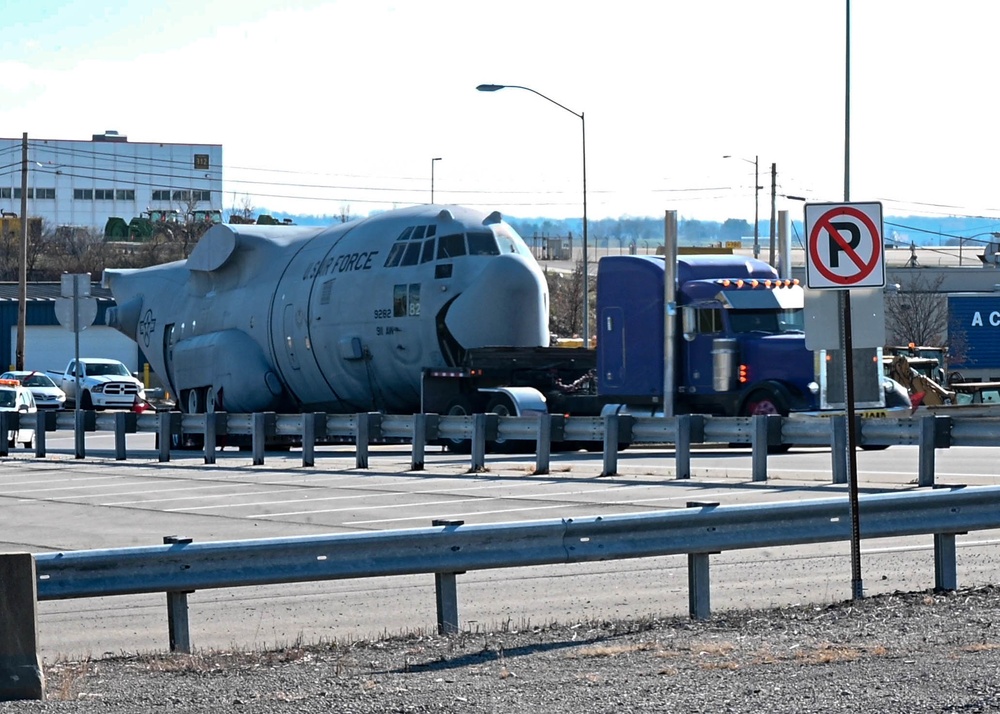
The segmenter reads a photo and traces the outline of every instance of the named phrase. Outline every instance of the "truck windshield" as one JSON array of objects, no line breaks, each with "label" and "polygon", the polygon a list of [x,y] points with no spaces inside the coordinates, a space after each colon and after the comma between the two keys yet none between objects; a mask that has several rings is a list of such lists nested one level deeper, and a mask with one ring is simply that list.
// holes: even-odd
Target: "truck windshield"
[{"label": "truck windshield", "polygon": [[130,376],[126,368],[121,363],[96,363],[86,365],[87,373],[92,376]]},{"label": "truck windshield", "polygon": [[728,315],[731,329],[735,333],[762,333],[769,334],[792,333],[802,333],[804,329],[804,318],[802,309],[785,310],[771,309],[763,310],[729,310]]}]

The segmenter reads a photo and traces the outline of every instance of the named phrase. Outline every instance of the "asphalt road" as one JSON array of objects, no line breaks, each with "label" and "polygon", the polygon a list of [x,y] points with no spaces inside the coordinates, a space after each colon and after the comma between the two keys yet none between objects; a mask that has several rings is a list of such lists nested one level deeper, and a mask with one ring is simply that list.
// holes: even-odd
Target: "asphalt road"
[{"label": "asphalt road", "polygon": [[[221,451],[216,466],[205,466],[199,453],[173,453],[170,463],[159,464],[150,434],[129,435],[129,461],[115,461],[113,434],[88,434],[86,459],[74,459],[72,435],[49,434],[47,459],[19,448],[0,463],[0,550],[38,552],[159,544],[167,534],[207,541],[422,527],[437,518],[489,523],[644,512],[685,507],[687,501],[714,501],[722,504],[757,503],[845,496],[846,486],[832,485],[830,450],[802,449],[770,457],[767,482],[752,482],[749,449],[696,449],[691,480],[675,480],[670,450],[634,449],[620,454],[618,475],[601,477],[601,454],[554,454],[550,475],[534,475],[531,455],[487,456],[487,471],[469,474],[469,457],[429,449],[424,472],[410,472],[406,447],[373,447],[369,470],[357,470],[352,447],[320,449],[313,468],[301,467],[301,453],[268,454],[264,466],[252,466],[249,452]],[[436,618],[433,577],[409,576],[195,592],[189,596],[192,641],[196,648],[261,648],[293,643],[368,638],[385,632],[434,631]],[[466,573],[457,579],[461,627],[471,632],[493,627],[686,614],[688,605],[686,558],[662,558]],[[799,603],[827,603],[850,598],[850,547],[845,543],[721,553],[712,557],[712,610]],[[45,658],[167,649],[165,596],[157,595],[40,603],[39,633]],[[906,538],[863,542],[862,567],[866,594],[923,590],[934,586],[932,539]],[[858,452],[861,493],[916,488],[917,447],[894,447],[882,452]],[[940,484],[994,485],[1000,482],[994,449],[966,448],[937,451],[937,479]],[[1000,532],[980,532],[958,537],[958,582],[962,586],[999,582]]]}]

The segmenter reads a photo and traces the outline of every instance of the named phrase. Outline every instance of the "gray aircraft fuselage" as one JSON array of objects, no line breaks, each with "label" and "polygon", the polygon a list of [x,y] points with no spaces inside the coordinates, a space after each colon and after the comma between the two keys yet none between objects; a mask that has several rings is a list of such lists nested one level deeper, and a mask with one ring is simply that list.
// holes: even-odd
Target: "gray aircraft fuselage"
[{"label": "gray aircraft fuselage", "polygon": [[105,270],[104,280],[118,303],[109,313],[108,323],[138,342],[151,366],[175,394],[184,411],[255,412],[281,410],[348,412],[375,410],[406,414],[419,410],[421,373],[424,368],[454,366],[465,349],[495,346],[548,346],[548,294],[543,274],[521,237],[495,213],[487,214],[461,207],[428,205],[390,211],[368,218],[324,228],[219,224],[209,229],[186,260],[137,270]]}]

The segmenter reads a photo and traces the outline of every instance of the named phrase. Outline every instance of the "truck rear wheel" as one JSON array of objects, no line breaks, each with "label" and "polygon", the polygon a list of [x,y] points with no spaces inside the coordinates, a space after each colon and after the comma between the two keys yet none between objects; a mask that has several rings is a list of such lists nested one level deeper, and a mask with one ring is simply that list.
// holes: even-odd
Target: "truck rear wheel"
[{"label": "truck rear wheel", "polygon": [[[486,408],[486,413],[495,414],[499,417],[517,416],[516,409],[510,398],[505,394],[498,394],[492,397]],[[488,443],[488,450],[497,453],[507,453],[530,450],[529,443],[523,440],[509,440],[502,438],[498,438]]]}]

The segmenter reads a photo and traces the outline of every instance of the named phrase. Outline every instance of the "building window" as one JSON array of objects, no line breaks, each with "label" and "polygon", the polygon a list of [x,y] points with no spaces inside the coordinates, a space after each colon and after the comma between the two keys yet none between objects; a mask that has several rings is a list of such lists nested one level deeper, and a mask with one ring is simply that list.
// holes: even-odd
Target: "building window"
[{"label": "building window", "polygon": [[210,167],[209,154],[194,154],[194,168],[197,170],[208,170]]},{"label": "building window", "polygon": [[177,201],[189,201],[191,197],[190,195],[190,191],[182,190],[175,190],[172,194],[172,200]]},{"label": "building window", "polygon": [[[13,188],[13,199],[20,199],[22,194],[21,188]],[[33,188],[27,188],[27,198],[31,200],[34,196],[34,192]]]},{"label": "building window", "polygon": [[74,194],[73,196],[74,200],[93,200],[94,197],[94,193],[93,189],[74,189]]},{"label": "building window", "polygon": [[171,192],[168,190],[153,190],[152,193],[152,201],[171,201]]},{"label": "building window", "polygon": [[192,198],[194,201],[198,201],[211,202],[211,191],[207,190],[195,190],[191,192],[192,194]]},{"label": "building window", "polygon": [[35,194],[35,199],[55,200],[55,188],[34,188]]},{"label": "building window", "polygon": [[0,199],[10,199],[12,196],[12,189],[8,187],[4,188],[0,188]]},{"label": "building window", "polygon": [[115,196],[117,200],[134,201],[135,199],[135,189],[117,189],[115,192]]},{"label": "building window", "polygon": [[114,196],[115,192],[114,189],[94,189],[94,200],[114,200]]}]

